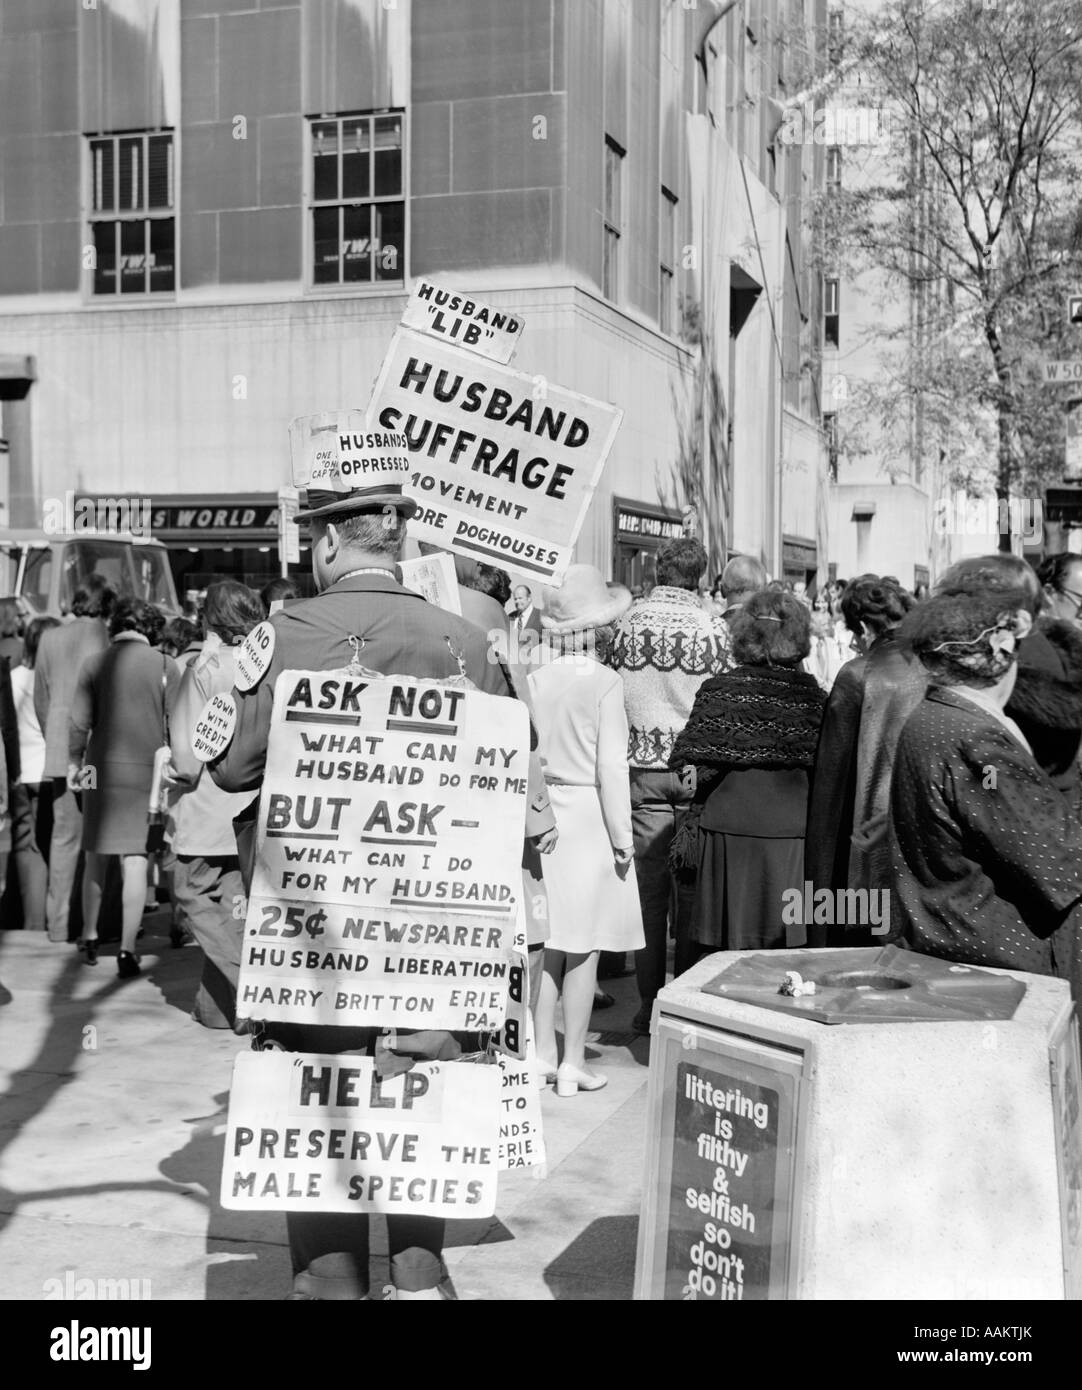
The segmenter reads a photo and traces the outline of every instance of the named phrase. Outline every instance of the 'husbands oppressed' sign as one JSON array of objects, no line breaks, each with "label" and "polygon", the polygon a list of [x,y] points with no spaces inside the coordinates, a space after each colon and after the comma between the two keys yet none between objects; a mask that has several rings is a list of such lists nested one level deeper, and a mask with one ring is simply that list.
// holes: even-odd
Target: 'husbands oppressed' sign
[{"label": "'husbands oppressed' sign", "polygon": [[503,1023],[519,899],[529,750],[528,712],[521,702],[489,695],[463,683],[335,672],[284,671],[276,683],[257,833],[257,857],[245,924],[237,1009],[239,1017],[313,1024],[493,1031]]},{"label": "'husbands oppressed' sign", "polygon": [[404,439],[410,463],[407,489],[421,505],[409,528],[416,539],[544,581],[559,581],[570,562],[574,546],[622,418],[621,410],[401,328],[396,332],[377,381],[368,414],[368,429]]}]

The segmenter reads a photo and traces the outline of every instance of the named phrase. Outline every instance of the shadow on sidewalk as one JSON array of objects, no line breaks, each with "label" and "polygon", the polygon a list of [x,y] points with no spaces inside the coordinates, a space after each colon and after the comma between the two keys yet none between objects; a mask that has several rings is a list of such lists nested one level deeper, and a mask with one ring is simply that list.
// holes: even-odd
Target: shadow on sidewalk
[{"label": "shadow on sidewalk", "polygon": [[545,1268],[544,1278],[556,1301],[617,1301],[632,1300],[639,1219],[636,1215],[601,1217],[591,1222],[560,1255]]},{"label": "shadow on sidewalk", "polygon": [[[75,984],[87,970],[71,948],[60,947],[71,952],[55,982],[48,1002],[53,1022],[44,1035],[37,1053],[25,1066],[12,1073],[6,1089],[0,1096],[0,1155],[23,1132],[77,1076],[77,1062],[87,1046],[100,1005],[126,983],[110,975],[90,997],[75,998]],[[18,1190],[0,1188],[0,1246],[10,1219],[38,1200],[136,1190],[176,1191],[172,1183],[155,1181],[136,1183],[112,1182]],[[0,984],[0,996],[6,1004],[12,1002],[11,992]],[[0,956],[7,934],[0,933]],[[73,1168],[77,1169],[77,1154],[73,1159]]]},{"label": "shadow on sidewalk", "polygon": [[[138,1192],[156,1192],[193,1198],[206,1208],[206,1299],[251,1299],[254,1284],[268,1284],[268,1273],[257,1273],[252,1264],[273,1252],[276,1260],[282,1260],[281,1243],[262,1238],[248,1215],[223,1211],[218,1201],[228,1092],[214,1095],[215,1113],[185,1121],[193,1127],[187,1143],[160,1162],[161,1180],[78,1183],[78,1139],[72,1136],[71,1182],[42,1188],[0,1188],[0,1253],[10,1221],[39,1201]],[[0,1096],[0,1155],[50,1106],[66,1086],[79,1080],[79,1063],[85,1051],[95,1049],[102,1006],[129,983],[112,974],[113,953],[102,954],[97,970],[89,971],[71,945],[55,947],[68,955],[42,1004],[48,1023],[33,1058],[12,1074]],[[198,979],[202,953],[177,951],[144,971],[144,978],[160,992],[165,1007],[189,1012]],[[0,931],[0,1005],[12,1002],[12,992],[3,982],[3,951],[9,933]],[[102,984],[91,993],[77,997],[77,985],[89,974]],[[108,1265],[108,1230],[103,1230],[102,1263]],[[57,1260],[63,1264],[63,1245],[58,1243]],[[45,1297],[28,1288],[25,1297]],[[62,1241],[62,1227],[57,1227],[58,1242]]]}]

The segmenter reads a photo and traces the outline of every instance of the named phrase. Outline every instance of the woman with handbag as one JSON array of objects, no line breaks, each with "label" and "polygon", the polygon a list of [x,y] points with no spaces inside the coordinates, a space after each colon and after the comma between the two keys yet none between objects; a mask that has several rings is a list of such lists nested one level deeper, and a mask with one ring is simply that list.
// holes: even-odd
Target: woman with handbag
[{"label": "woman with handbag", "polygon": [[169,743],[168,723],[180,678],[176,664],[155,648],[165,622],[159,610],[149,603],[125,597],[117,602],[109,623],[111,646],[87,659],[80,670],[72,700],[69,745],[69,787],[82,796],[83,824],[82,847],[87,856],[83,885],[84,936],[78,945],[88,965],[96,964],[99,915],[109,856],[120,856],[123,876],[121,943],[117,964],[119,978],[128,979],[141,973],[134,949],[143,914],[146,889],[148,840],[160,839],[160,826],[148,826],[148,811],[158,751]]}]

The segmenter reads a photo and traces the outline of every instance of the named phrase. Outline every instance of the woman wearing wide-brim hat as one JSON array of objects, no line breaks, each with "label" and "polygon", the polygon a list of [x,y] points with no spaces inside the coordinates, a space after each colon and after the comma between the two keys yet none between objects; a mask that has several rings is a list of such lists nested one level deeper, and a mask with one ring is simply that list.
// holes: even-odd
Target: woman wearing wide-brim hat
[{"label": "woman wearing wide-brim hat", "polygon": [[[629,607],[633,596],[622,586],[608,587],[599,570],[589,565],[571,565],[560,588],[546,591],[541,637],[529,683],[549,793],[559,830],[559,841],[544,865],[550,929],[535,1019],[539,1075],[546,1081],[555,1075],[558,1096],[602,1088],[607,1079],[585,1067],[585,1043],[592,1009],[599,951],[633,951],[645,945],[634,869],[630,793],[627,757],[628,733],[621,677],[602,665],[614,623]],[[565,1052],[558,1068],[554,1009],[562,989]]]}]

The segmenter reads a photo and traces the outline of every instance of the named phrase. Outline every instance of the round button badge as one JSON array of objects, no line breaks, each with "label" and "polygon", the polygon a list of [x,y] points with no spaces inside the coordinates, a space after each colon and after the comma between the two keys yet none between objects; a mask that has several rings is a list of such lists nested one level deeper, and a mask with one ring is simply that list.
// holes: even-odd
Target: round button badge
[{"label": "round button badge", "polygon": [[237,706],[231,694],[225,693],[215,695],[208,700],[196,723],[192,738],[192,751],[201,762],[208,763],[221,756],[231,742],[235,729],[237,714]]},{"label": "round button badge", "polygon": [[273,657],[276,637],[274,627],[267,621],[263,621],[248,634],[237,658],[234,684],[236,689],[243,692],[250,690],[257,684],[266,672]]}]

